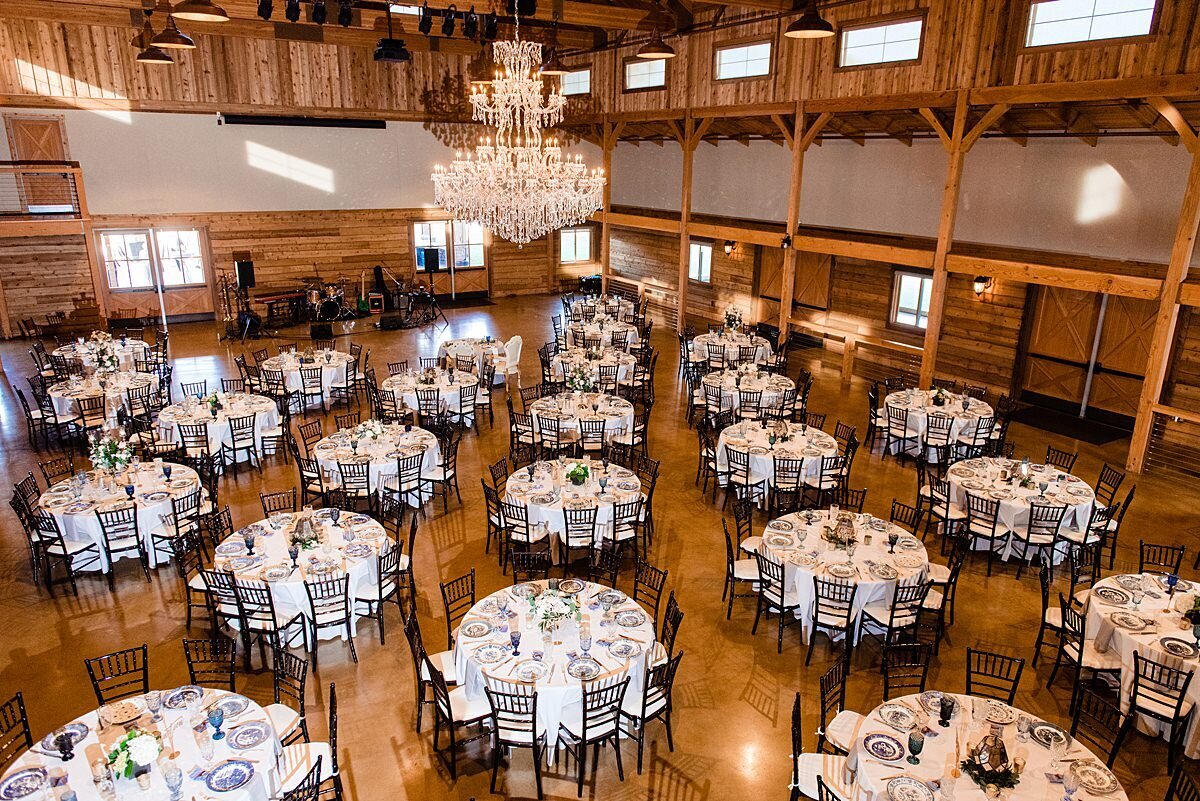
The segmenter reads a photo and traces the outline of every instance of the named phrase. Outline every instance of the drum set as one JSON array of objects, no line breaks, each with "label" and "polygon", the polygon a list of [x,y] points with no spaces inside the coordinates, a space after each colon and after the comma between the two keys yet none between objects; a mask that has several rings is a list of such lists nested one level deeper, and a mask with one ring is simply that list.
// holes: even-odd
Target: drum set
[{"label": "drum set", "polygon": [[357,310],[346,301],[346,282],[345,278],[335,283],[310,282],[306,288],[306,298],[310,319],[325,322],[357,318]]}]

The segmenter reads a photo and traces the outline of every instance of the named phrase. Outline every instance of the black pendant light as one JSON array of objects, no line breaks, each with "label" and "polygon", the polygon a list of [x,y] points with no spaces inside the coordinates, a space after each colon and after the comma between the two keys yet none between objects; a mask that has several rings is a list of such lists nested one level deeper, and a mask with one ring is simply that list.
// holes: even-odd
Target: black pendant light
[{"label": "black pendant light", "polygon": [[339,9],[337,19],[338,24],[343,27],[350,27],[353,23],[353,6],[351,0],[339,0]]},{"label": "black pendant light", "polygon": [[566,75],[570,71],[561,61],[558,51],[558,28],[557,15],[555,15],[551,29],[550,42],[545,48],[545,57],[540,70],[543,76]]},{"label": "black pendant light", "polygon": [[674,49],[663,41],[659,28],[660,5],[656,0],[654,12],[654,24],[650,40],[645,43],[636,53],[636,58],[662,60],[676,57]]},{"label": "black pendant light", "polygon": [[150,44],[156,47],[168,49],[196,49],[196,44],[191,38],[179,30],[173,16],[168,16],[166,25],[163,30],[152,38]]},{"label": "black pendant light", "polygon": [[143,10],[144,20],[141,31],[131,39],[131,45],[140,49],[135,59],[140,63],[147,64],[174,64],[173,60],[168,53],[153,43],[155,36],[150,20],[153,9]]},{"label": "black pendant light", "polygon": [[295,23],[299,21],[301,14],[300,4],[299,0],[288,0],[285,4],[285,18],[290,22]]},{"label": "black pendant light", "polygon": [[818,11],[816,0],[808,0],[808,4],[801,17],[789,24],[784,33],[785,37],[803,39],[814,39],[827,38],[834,35],[833,25],[823,18]]},{"label": "black pendant light", "polygon": [[258,0],[256,12],[259,17],[265,21],[269,21],[273,12],[273,5],[272,0]]},{"label": "black pendant light", "polygon": [[444,37],[452,37],[455,29],[455,20],[457,13],[456,5],[452,4],[442,13],[444,14],[441,26],[441,32]]},{"label": "black pendant light", "polygon": [[225,11],[210,0],[183,0],[174,7],[173,14],[176,19],[201,22],[229,22],[229,16]]},{"label": "black pendant light", "polygon": [[393,63],[405,63],[411,60],[411,55],[405,45],[404,41],[393,37],[391,10],[390,2],[386,8],[387,28],[387,36],[379,39],[373,56],[376,62]]}]

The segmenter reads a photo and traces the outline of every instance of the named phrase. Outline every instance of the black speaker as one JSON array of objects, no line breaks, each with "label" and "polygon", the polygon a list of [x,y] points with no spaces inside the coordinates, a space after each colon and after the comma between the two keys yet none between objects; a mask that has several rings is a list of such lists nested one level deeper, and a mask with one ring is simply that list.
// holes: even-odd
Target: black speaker
[{"label": "black speaker", "polygon": [[310,339],[333,339],[333,335],[332,324],[327,322],[321,323],[311,323],[310,328]]},{"label": "black speaker", "polygon": [[389,312],[380,316],[378,323],[378,327],[382,330],[393,330],[402,329],[404,326],[403,316],[397,312]]},{"label": "black speaker", "polygon": [[255,287],[254,265],[252,261],[237,261],[235,264],[237,285],[239,289],[250,289]]},{"label": "black speaker", "polygon": [[441,255],[442,251],[440,248],[426,247],[422,249],[423,251],[423,261],[426,272],[435,273],[441,269]]}]

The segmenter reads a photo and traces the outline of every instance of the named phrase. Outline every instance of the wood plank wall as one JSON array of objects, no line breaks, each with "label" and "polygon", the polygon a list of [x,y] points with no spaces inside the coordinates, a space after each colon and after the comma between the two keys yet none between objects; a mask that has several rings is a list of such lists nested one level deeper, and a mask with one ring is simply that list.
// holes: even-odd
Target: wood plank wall
[{"label": "wood plank wall", "polygon": [[611,272],[616,278],[635,283],[648,299],[648,310],[655,317],[673,327],[677,318],[679,236],[620,228],[613,226],[611,230],[609,255]]},{"label": "wood plank wall", "polygon": [[0,276],[10,319],[15,333],[22,318],[33,318],[38,324],[45,324],[45,314],[55,311],[71,312],[74,306],[71,298],[82,296],[95,300],[85,241],[82,234],[40,237],[0,238]]},{"label": "wood plank wall", "polygon": [[988,387],[993,396],[1014,391],[1014,371],[1018,360],[1020,338],[1028,285],[1021,282],[996,280],[991,288],[978,298],[974,292],[973,277],[952,273],[948,281],[944,321],[939,344],[936,371],[937,375]]},{"label": "wood plank wall", "polygon": [[1194,307],[1184,307],[1181,311],[1172,368],[1164,398],[1164,402],[1168,405],[1195,412],[1200,412],[1200,315]]}]

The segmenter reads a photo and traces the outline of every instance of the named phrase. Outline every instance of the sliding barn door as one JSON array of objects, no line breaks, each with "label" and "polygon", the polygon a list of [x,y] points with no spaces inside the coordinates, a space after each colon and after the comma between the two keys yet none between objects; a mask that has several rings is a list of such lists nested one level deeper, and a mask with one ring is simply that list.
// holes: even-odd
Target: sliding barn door
[{"label": "sliding barn door", "polygon": [[[4,118],[11,160],[30,162],[65,162],[69,158],[63,121],[60,117],[8,114]],[[15,175],[16,187],[21,210],[33,214],[69,213],[74,207],[73,179],[67,174],[39,172]]]},{"label": "sliding barn door", "polygon": [[1078,411],[1083,399],[1089,363],[1099,315],[1101,296],[1095,293],[1039,286],[1030,325],[1023,381],[1023,399],[1067,411]]},{"label": "sliding barn door", "polygon": [[1138,402],[1147,364],[1157,308],[1157,302],[1153,300],[1112,296],[1108,296],[1088,406],[1131,418],[1136,416]]}]

